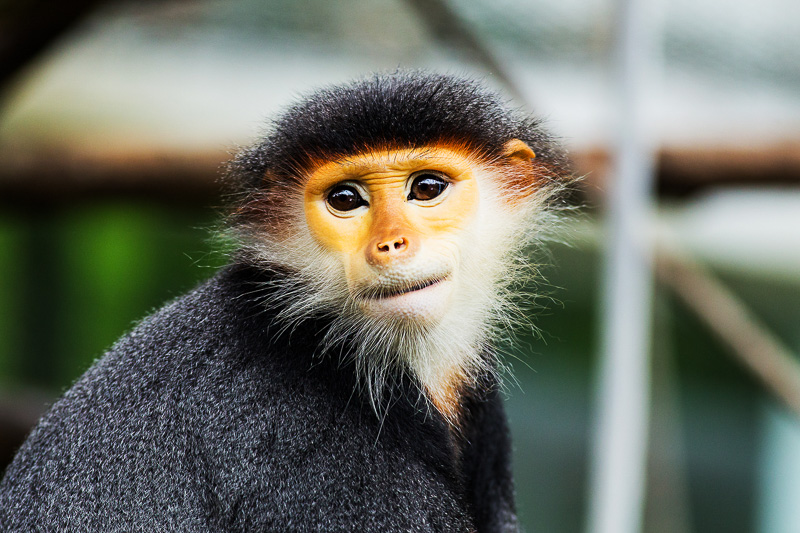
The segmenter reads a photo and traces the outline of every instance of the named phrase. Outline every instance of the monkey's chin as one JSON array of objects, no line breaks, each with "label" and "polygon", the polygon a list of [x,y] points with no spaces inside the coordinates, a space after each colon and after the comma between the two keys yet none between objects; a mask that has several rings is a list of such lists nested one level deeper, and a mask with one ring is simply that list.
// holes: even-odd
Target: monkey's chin
[{"label": "monkey's chin", "polygon": [[362,311],[367,315],[376,319],[398,321],[406,321],[420,323],[428,323],[435,322],[442,318],[449,306],[449,302],[453,287],[453,282],[449,279],[444,279],[423,288],[394,295],[375,298],[365,298],[359,301]]}]

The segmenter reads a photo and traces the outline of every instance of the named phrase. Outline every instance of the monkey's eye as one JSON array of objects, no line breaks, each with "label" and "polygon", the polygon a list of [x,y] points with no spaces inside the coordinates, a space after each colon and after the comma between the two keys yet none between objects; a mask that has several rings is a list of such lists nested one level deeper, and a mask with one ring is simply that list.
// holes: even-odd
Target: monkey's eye
[{"label": "monkey's eye", "polygon": [[431,200],[442,194],[450,183],[440,175],[429,171],[423,171],[413,176],[413,179],[407,199],[425,201]]},{"label": "monkey's eye", "polygon": [[334,209],[338,211],[350,211],[366,204],[366,202],[355,188],[349,185],[337,185],[328,193],[327,200],[328,204]]}]

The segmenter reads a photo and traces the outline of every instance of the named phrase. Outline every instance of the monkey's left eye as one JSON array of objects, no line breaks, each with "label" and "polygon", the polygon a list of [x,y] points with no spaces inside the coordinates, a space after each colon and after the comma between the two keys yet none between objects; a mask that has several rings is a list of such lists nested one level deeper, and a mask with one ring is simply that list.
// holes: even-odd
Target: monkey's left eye
[{"label": "monkey's left eye", "polygon": [[413,179],[408,196],[408,200],[417,200],[426,201],[431,200],[441,195],[448,186],[449,182],[438,174],[428,171],[423,171],[413,176]]},{"label": "monkey's left eye", "polygon": [[349,185],[338,185],[330,191],[327,197],[328,204],[334,209],[338,211],[350,211],[366,204],[366,202],[355,188]]}]

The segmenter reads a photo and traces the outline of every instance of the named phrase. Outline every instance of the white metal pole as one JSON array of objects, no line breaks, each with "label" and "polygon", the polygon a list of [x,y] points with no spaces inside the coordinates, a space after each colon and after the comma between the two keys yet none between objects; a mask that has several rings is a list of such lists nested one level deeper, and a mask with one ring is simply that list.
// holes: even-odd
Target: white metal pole
[{"label": "white metal pole", "polygon": [[649,354],[652,290],[651,252],[648,231],[652,212],[653,154],[643,120],[643,110],[655,34],[650,9],[653,4],[645,0],[619,0],[616,65],[614,93],[617,97],[618,124],[612,177],[609,181],[607,212],[607,246],[603,286],[604,290],[601,321],[601,349],[597,391],[595,443],[589,491],[588,532],[593,533],[635,533],[641,530],[645,494],[650,385],[649,380]]}]

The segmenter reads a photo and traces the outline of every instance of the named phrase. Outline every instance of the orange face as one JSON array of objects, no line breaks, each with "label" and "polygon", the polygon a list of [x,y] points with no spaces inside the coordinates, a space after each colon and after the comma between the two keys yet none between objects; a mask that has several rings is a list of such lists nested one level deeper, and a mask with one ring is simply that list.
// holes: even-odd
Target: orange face
[{"label": "orange face", "polygon": [[492,307],[496,280],[505,273],[505,256],[527,212],[525,195],[535,192],[536,170],[531,149],[521,140],[511,139],[499,155],[490,158],[452,145],[437,145],[414,149],[370,149],[354,156],[320,162],[306,171],[303,192],[303,210],[308,231],[301,234],[316,241],[313,250],[294,251],[305,272],[312,272],[322,291],[331,288],[326,296],[357,322],[348,322],[348,328],[369,328],[369,348],[376,347],[378,353],[398,349],[438,410],[451,419],[457,416],[460,392],[473,364],[479,366],[477,349],[483,340],[482,323]]},{"label": "orange face", "polygon": [[367,314],[378,317],[435,320],[446,307],[454,285],[457,281],[460,255],[479,208],[479,183],[476,175],[483,166],[468,153],[445,147],[432,147],[418,150],[406,149],[372,152],[323,164],[311,172],[304,191],[305,216],[311,233],[326,250],[339,256],[343,264],[351,295]]}]

